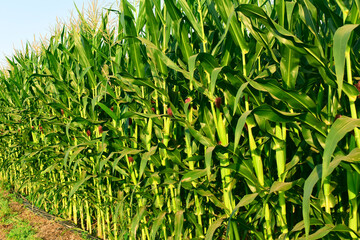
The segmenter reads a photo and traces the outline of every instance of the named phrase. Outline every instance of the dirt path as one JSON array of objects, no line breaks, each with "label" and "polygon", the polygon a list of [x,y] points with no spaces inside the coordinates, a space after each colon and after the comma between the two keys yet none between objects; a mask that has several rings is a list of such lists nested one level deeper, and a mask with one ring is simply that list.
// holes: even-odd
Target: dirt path
[{"label": "dirt path", "polygon": [[14,198],[7,192],[1,189],[0,190],[0,239],[3,240],[83,240],[78,233],[71,231],[53,220],[49,220],[38,215],[29,210],[22,204],[14,200]]}]

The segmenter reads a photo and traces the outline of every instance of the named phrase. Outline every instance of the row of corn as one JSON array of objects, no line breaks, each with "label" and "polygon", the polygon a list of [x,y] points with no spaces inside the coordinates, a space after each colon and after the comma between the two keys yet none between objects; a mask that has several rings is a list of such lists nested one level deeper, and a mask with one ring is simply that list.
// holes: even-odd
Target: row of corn
[{"label": "row of corn", "polygon": [[174,0],[140,0],[135,7],[123,0],[119,4],[97,10],[90,15],[79,11],[78,20],[57,28],[41,49],[34,49],[30,44],[7,60],[10,66],[0,72],[0,180],[7,182],[36,205],[51,213],[73,221],[78,226],[103,239],[301,239],[345,239],[359,237],[358,201],[360,186],[359,150],[360,144],[358,100],[360,80],[359,0],[325,2],[313,0],[290,1]]}]

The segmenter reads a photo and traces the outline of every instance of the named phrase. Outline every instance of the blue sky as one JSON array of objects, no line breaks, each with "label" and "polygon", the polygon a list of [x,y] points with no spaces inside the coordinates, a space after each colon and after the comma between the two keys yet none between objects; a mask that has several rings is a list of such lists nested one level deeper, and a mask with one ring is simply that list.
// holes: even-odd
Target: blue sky
[{"label": "blue sky", "polygon": [[4,63],[5,59],[5,55],[10,56],[14,53],[14,49],[22,49],[22,45],[21,42],[33,42],[35,34],[36,40],[41,36],[50,36],[51,30],[56,24],[57,17],[64,20],[69,19],[71,10],[72,10],[76,13],[74,3],[81,9],[84,3],[85,9],[92,1],[90,0],[2,0],[0,11],[0,63]]}]

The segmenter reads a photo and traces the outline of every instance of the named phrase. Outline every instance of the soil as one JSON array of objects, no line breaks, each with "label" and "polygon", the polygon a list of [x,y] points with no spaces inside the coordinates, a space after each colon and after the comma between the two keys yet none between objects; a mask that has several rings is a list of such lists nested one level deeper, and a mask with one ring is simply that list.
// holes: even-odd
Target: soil
[{"label": "soil", "polygon": [[[17,214],[16,218],[23,221],[28,222],[31,227],[33,228],[36,233],[35,237],[44,240],[84,240],[78,235],[80,233],[74,232],[58,223],[53,220],[49,220],[33,212],[27,208],[22,204],[15,201],[8,197],[8,193],[1,190],[0,193],[3,197],[9,199],[9,205],[13,213]],[[0,240],[7,240],[6,234],[13,228],[12,224],[6,225],[0,223]]]}]

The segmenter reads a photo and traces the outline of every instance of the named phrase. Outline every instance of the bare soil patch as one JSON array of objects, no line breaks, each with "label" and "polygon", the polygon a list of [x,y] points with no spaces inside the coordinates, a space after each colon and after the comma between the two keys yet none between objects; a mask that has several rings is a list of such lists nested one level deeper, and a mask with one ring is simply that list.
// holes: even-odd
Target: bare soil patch
[{"label": "bare soil patch", "polygon": [[6,239],[6,236],[8,232],[12,229],[12,224],[0,224],[0,239]]},{"label": "bare soil patch", "polygon": [[[20,220],[28,223],[33,228],[36,233],[34,238],[45,240],[83,240],[77,232],[72,231],[64,226],[58,223],[53,220],[49,220],[33,212],[27,208],[22,204],[13,200],[6,191],[0,190],[0,197],[6,198],[9,202],[9,206],[11,209],[13,215]],[[0,224],[0,240],[7,240],[7,235],[12,228],[14,224]]]}]

